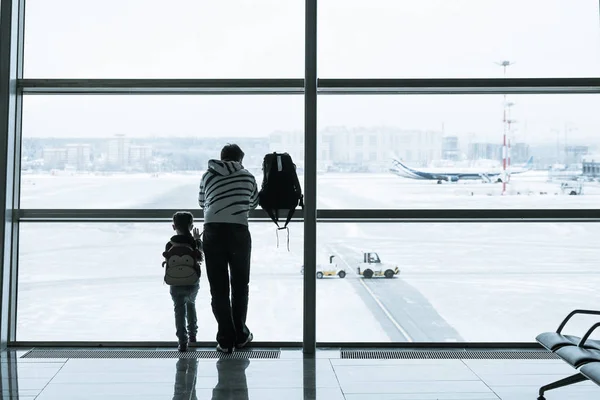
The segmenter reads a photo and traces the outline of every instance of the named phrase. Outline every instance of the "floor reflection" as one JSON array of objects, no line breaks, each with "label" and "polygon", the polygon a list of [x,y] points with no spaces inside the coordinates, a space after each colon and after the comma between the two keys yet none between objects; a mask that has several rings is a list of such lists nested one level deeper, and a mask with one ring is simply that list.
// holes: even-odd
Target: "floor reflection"
[{"label": "floor reflection", "polygon": [[176,364],[176,372],[174,388],[173,400],[197,400],[196,391],[196,383],[197,375],[198,359],[194,358],[186,359],[181,357]]},{"label": "floor reflection", "polygon": [[14,352],[3,351],[0,361],[0,398],[18,398],[19,393],[19,389],[16,356]]},{"label": "floor reflection", "polygon": [[250,360],[246,359],[219,359],[216,364],[218,375],[218,382],[212,392],[212,400],[248,400],[248,388],[246,378],[246,370],[250,363]]}]

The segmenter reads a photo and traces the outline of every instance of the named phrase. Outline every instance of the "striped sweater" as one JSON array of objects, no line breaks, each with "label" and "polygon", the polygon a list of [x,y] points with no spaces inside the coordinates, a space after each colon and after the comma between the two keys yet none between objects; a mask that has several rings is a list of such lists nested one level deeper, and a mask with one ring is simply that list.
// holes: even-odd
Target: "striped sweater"
[{"label": "striped sweater", "polygon": [[203,175],[200,183],[198,200],[200,207],[204,209],[204,223],[227,223],[248,225],[248,211],[257,207],[258,203],[258,190],[256,181],[253,175],[245,169],[240,162],[215,160],[209,160],[208,169]]}]

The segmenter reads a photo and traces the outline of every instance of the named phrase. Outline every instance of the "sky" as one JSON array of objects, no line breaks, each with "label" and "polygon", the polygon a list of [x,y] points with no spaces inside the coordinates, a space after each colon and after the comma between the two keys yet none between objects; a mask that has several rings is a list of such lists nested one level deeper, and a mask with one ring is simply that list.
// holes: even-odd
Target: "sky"
[{"label": "sky", "polygon": [[[495,63],[507,60],[516,63],[508,68],[507,77],[600,77],[600,15],[597,0],[319,0],[318,75],[322,78],[434,78],[503,77],[502,68]],[[26,12],[25,78],[303,78],[304,2],[300,0],[226,0],[215,2],[192,0],[171,0],[168,7],[156,0],[107,0],[94,2],[77,0],[28,0]],[[265,136],[276,130],[303,130],[303,101],[301,96],[70,96],[26,96],[24,134],[31,136],[93,137],[124,133],[133,137],[174,134],[181,136]],[[442,124],[446,133],[495,140],[502,131],[503,96],[395,96],[321,96],[319,100],[319,126],[344,125],[349,127],[390,125],[406,129],[441,130]],[[555,130],[569,126],[569,135],[573,140],[592,141],[600,130],[597,113],[600,95],[510,96],[517,137],[534,142],[555,141]]]}]

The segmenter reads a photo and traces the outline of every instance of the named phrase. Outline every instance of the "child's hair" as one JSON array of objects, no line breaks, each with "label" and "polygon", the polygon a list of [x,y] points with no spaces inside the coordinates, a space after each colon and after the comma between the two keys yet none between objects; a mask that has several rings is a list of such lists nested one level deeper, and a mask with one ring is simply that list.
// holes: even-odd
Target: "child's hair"
[{"label": "child's hair", "polygon": [[177,211],[173,216],[173,224],[176,229],[182,231],[189,231],[190,227],[193,223],[193,217],[192,213],[185,211]]}]

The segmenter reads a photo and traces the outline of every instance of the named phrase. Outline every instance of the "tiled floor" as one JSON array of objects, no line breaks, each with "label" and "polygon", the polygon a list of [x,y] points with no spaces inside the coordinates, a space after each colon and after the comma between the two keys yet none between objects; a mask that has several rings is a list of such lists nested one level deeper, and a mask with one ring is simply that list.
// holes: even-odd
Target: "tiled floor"
[{"label": "tiled floor", "polygon": [[[340,359],[339,351],[318,351],[316,358],[304,359],[300,351],[282,350],[280,359],[225,360],[201,359],[21,359],[22,351],[2,352],[0,367],[2,399],[68,400],[73,399],[203,399],[222,400],[226,399],[293,400],[299,399],[356,400],[398,400],[453,399],[476,400],[493,399],[516,400],[535,400],[540,386],[573,374],[574,370],[560,360],[356,360]],[[588,400],[600,398],[600,388],[589,381],[546,393],[546,399]]]}]

